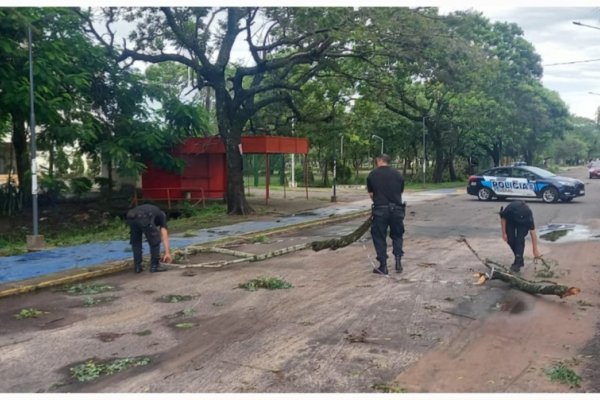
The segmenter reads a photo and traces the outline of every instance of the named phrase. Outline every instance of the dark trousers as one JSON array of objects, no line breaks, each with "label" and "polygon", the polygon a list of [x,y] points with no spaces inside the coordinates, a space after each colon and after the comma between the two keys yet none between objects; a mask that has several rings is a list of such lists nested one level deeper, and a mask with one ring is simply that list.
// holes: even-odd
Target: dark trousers
[{"label": "dark trousers", "polygon": [[506,231],[507,235],[508,243],[515,256],[523,260],[525,245],[525,238],[529,231],[529,225],[525,224],[520,224],[513,222],[509,220],[506,220]]},{"label": "dark trousers", "polygon": [[133,220],[127,220],[130,228],[130,243],[132,247],[134,262],[134,266],[141,266],[142,262],[142,244],[143,236],[145,236],[150,246],[151,262],[151,266],[158,266],[160,261],[160,247],[161,239],[159,230],[156,226],[145,224],[135,219]]},{"label": "dark trousers", "polygon": [[379,263],[385,265],[387,261],[387,241],[386,241],[388,226],[390,230],[390,237],[392,240],[393,253],[395,257],[402,257],[404,253],[403,248],[404,221],[405,211],[404,206],[392,205],[388,206],[377,206],[372,208],[372,214],[371,235]]}]

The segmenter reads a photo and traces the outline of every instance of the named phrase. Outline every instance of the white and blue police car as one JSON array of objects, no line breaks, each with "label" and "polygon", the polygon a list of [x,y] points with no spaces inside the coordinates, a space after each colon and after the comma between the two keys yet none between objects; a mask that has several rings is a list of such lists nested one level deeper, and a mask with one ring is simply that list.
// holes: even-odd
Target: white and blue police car
[{"label": "white and blue police car", "polygon": [[509,197],[534,198],[540,198],[547,203],[553,203],[558,201],[569,202],[574,198],[586,195],[583,181],[572,178],[555,175],[551,172],[537,167],[520,165],[518,166],[508,166],[492,168],[477,175],[470,176],[467,188],[467,193],[478,197],[479,200],[490,200],[494,198],[501,200]]}]

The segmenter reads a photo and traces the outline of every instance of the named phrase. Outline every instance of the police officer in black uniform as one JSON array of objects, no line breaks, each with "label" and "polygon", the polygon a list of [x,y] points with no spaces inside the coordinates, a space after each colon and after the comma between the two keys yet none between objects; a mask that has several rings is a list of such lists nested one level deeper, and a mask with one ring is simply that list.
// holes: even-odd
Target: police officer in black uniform
[{"label": "police officer in black uniform", "polygon": [[405,205],[402,201],[402,195],[404,188],[404,180],[401,174],[395,169],[389,166],[390,158],[386,153],[376,157],[376,168],[370,172],[367,178],[367,189],[372,200],[372,216],[371,233],[373,242],[380,265],[372,271],[381,274],[388,274],[387,263],[387,244],[386,239],[388,226],[390,230],[390,237],[392,241],[393,253],[395,257],[395,269],[398,274],[403,271],[401,260],[403,253],[403,244]]},{"label": "police officer in black uniform", "polygon": [[523,200],[517,200],[511,202],[509,205],[500,209],[501,225],[503,238],[509,245],[515,257],[513,264],[511,266],[512,272],[519,272],[524,265],[524,260],[525,238],[529,232],[531,236],[534,259],[541,257],[538,247],[538,244],[533,215],[531,210]]},{"label": "police officer in black uniform", "polygon": [[151,265],[150,272],[158,272],[167,271],[160,264],[160,245],[162,240],[164,247],[164,255],[162,260],[168,263],[172,261],[170,250],[169,238],[165,213],[156,206],[151,204],[143,204],[132,209],[127,212],[126,219],[130,229],[130,242],[132,247],[134,259],[134,269],[135,273],[139,273],[143,271],[142,262],[142,235],[144,235],[150,246],[151,260]]}]

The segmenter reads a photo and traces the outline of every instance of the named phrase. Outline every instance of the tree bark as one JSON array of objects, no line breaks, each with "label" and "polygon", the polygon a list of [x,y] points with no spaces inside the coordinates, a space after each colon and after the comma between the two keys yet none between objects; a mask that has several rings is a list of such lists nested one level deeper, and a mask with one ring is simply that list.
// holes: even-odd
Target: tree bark
[{"label": "tree bark", "polygon": [[221,82],[215,88],[217,116],[219,133],[224,143],[227,169],[227,191],[226,196],[227,210],[228,214],[246,215],[250,214],[254,211],[247,201],[244,190],[243,167],[243,160],[240,152],[241,136],[243,126],[245,122],[231,108],[231,100],[228,95],[225,83]]},{"label": "tree bark", "polygon": [[454,161],[451,157],[448,161],[449,179],[453,182],[458,180],[456,171]]},{"label": "tree bark", "polygon": [[23,195],[30,192],[31,184],[30,180],[26,178],[26,173],[30,170],[29,155],[26,130],[25,125],[25,119],[19,115],[13,114],[11,115],[13,128],[12,135],[12,141],[15,154],[16,166],[18,181],[18,186],[21,194]]},{"label": "tree bark", "polygon": [[319,251],[328,248],[334,250],[347,246],[352,243],[356,241],[365,234],[371,225],[371,216],[369,216],[356,230],[349,234],[336,239],[331,239],[319,241],[314,241],[310,243],[311,248],[315,251]]}]

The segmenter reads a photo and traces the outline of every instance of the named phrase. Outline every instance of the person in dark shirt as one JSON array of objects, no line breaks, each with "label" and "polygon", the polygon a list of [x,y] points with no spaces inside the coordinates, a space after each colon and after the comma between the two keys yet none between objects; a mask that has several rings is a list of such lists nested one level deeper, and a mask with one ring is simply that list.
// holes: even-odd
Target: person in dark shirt
[{"label": "person in dark shirt", "polygon": [[404,180],[401,174],[395,169],[389,166],[390,158],[386,153],[376,157],[376,168],[370,172],[367,178],[367,190],[373,202],[372,207],[372,216],[371,233],[378,260],[380,265],[372,271],[381,274],[388,274],[387,263],[387,244],[386,239],[389,226],[395,260],[395,269],[398,274],[403,271],[401,260],[403,253],[403,244],[405,205],[402,201],[402,195],[404,188]]},{"label": "person in dark shirt", "polygon": [[160,245],[162,240],[164,248],[164,255],[162,260],[168,263],[172,261],[166,218],[165,213],[156,206],[151,204],[143,204],[132,209],[127,212],[126,219],[130,229],[130,242],[132,247],[134,259],[134,272],[139,273],[143,271],[142,262],[142,235],[144,235],[150,246],[151,260],[151,265],[150,272],[158,272],[167,271],[160,264]]},{"label": "person in dark shirt", "polygon": [[532,211],[524,201],[520,200],[516,200],[511,202],[507,207],[501,207],[500,211],[502,234],[503,240],[508,243],[515,257],[510,269],[514,272],[519,272],[524,265],[524,260],[525,238],[530,232],[534,258],[541,257],[538,247],[538,243],[534,220]]}]

